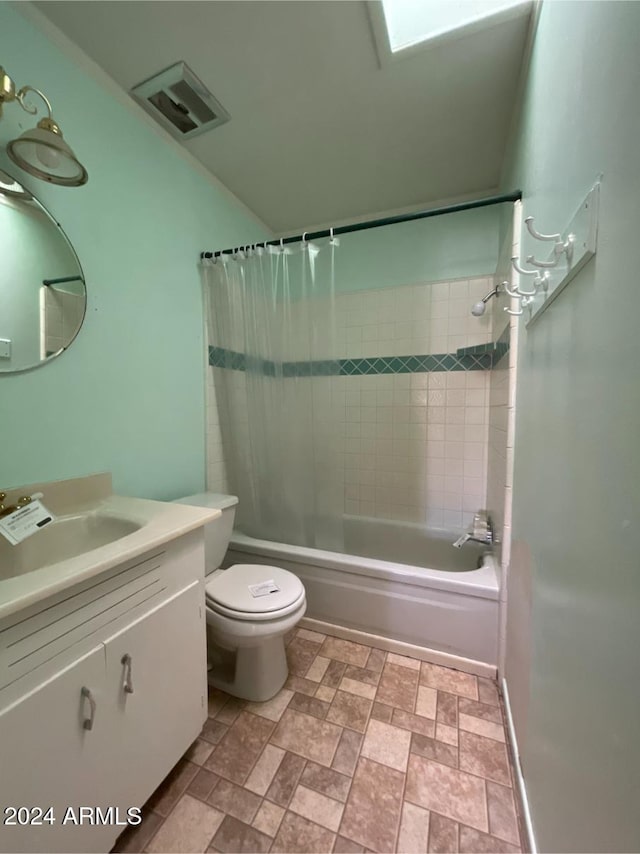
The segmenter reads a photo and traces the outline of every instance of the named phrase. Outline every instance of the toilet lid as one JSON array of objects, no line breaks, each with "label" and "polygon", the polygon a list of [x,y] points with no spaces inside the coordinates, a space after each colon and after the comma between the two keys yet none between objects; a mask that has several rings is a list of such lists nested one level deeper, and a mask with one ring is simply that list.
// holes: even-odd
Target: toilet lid
[{"label": "toilet lid", "polygon": [[304,596],[304,588],[301,581],[293,574],[279,567],[251,564],[236,564],[215,576],[205,587],[207,600],[215,609],[216,605],[223,613],[229,611],[249,615],[267,614],[282,611],[299,602]]}]

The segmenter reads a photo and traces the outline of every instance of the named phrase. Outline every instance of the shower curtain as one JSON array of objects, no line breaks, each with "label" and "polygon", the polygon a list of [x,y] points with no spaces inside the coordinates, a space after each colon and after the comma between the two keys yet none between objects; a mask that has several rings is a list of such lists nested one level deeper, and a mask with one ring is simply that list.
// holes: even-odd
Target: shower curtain
[{"label": "shower curtain", "polygon": [[275,246],[249,248],[202,263],[210,355],[221,418],[221,429],[230,488],[239,496],[238,525],[248,535],[263,539],[337,551],[343,551],[344,476],[341,449],[343,423],[334,416],[337,368],[335,330],[335,259],[338,240],[317,244],[305,242],[294,248]]}]

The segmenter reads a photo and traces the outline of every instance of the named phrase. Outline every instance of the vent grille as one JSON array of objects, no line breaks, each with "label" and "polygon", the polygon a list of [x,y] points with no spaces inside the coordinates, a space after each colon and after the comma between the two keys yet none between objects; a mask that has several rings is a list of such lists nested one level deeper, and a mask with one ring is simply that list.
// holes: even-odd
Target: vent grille
[{"label": "vent grille", "polygon": [[184,62],[179,62],[146,80],[131,89],[131,94],[149,114],[174,136],[180,139],[188,139],[222,124],[230,120],[230,115]]}]

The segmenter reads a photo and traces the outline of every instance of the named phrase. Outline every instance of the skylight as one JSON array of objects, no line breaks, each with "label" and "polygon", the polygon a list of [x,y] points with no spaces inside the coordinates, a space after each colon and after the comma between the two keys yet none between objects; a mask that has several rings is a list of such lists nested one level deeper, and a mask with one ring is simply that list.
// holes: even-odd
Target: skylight
[{"label": "skylight", "polygon": [[531,5],[531,0],[381,0],[390,49],[393,54],[449,34],[455,31],[489,23],[489,19],[495,19],[504,17]]}]

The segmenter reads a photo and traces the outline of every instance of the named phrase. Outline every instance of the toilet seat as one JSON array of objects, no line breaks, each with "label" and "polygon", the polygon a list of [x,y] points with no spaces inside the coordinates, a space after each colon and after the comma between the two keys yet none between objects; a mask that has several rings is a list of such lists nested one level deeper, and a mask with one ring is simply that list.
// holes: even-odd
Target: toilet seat
[{"label": "toilet seat", "polygon": [[[297,610],[305,600],[305,591],[301,581],[292,573],[279,567],[257,564],[237,564],[218,574],[205,585],[207,607],[220,614],[236,620],[257,621],[276,620]],[[272,582],[276,589],[268,592],[268,582]],[[263,590],[258,589],[263,584]]]}]

